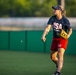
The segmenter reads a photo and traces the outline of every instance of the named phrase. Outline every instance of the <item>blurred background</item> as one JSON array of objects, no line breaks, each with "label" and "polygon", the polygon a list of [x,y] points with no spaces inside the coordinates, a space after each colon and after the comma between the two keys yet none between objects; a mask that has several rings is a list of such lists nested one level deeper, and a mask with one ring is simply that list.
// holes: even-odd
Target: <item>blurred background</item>
[{"label": "blurred background", "polygon": [[75,23],[76,17],[75,19],[76,15],[76,0],[0,0],[0,30],[43,30],[45,27],[49,18],[53,15],[53,10],[50,8],[54,5],[59,5],[57,4],[61,5],[60,4],[64,7],[67,12],[66,15],[70,21],[71,23],[71,27],[72,25],[73,29],[76,29],[76,25],[75,27],[76,21]]},{"label": "blurred background", "polygon": [[[67,12],[66,15],[69,20],[71,24],[71,26],[73,29],[73,33],[70,39],[69,38],[70,44],[69,42],[68,48],[69,50],[65,52],[68,54],[76,54],[76,47],[73,47],[76,43],[74,39],[75,39],[76,35],[75,36],[76,32],[76,12],[75,14],[76,10],[76,0],[0,0],[0,50],[18,50],[39,52],[50,52],[50,46],[52,39],[52,30],[47,36],[47,40],[44,44],[41,40],[41,38],[43,31],[47,25],[47,23],[50,17],[51,16],[53,15],[53,11],[51,7],[55,5],[62,5],[66,11]],[[72,52],[71,49],[74,48],[75,52]]]},{"label": "blurred background", "polygon": [[67,49],[65,53],[65,61],[64,67],[62,71],[62,74],[65,75],[76,75],[76,40],[76,0],[0,0],[0,75],[50,75],[54,72],[55,68],[55,67],[54,63],[50,60],[50,47],[52,40],[52,33],[53,35],[52,29],[46,37],[47,38],[46,42],[42,42],[41,39],[41,37],[46,26],[47,26],[47,22],[52,14],[53,16],[53,11],[51,7],[55,5],[62,5],[66,11],[67,12],[66,15],[70,22],[73,29],[73,31],[72,35],[69,39],[69,41]]},{"label": "blurred background", "polygon": [[[70,39],[69,38],[70,44],[69,42],[68,48],[69,50],[65,52],[68,54],[76,54],[76,47],[73,47],[76,43],[74,39],[75,39],[76,35],[75,36],[76,32],[76,12],[75,14],[76,10],[76,0],[0,0],[0,50],[13,50],[18,51],[18,50],[22,51],[26,51],[43,52],[50,52],[50,46],[52,39],[52,30],[47,36],[47,40],[44,44],[41,40],[41,38],[43,31],[47,25],[47,23],[50,17],[51,16],[53,15],[53,11],[51,7],[55,5],[62,5],[66,11],[67,12],[66,15],[69,20],[71,24],[71,26],[73,29],[73,33]],[[75,52],[72,52],[71,49],[74,48]]]}]

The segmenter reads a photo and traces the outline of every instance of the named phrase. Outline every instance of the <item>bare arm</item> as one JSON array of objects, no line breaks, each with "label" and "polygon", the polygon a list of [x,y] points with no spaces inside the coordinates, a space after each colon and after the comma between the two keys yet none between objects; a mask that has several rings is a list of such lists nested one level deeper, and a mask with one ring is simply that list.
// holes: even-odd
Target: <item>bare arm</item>
[{"label": "bare arm", "polygon": [[41,40],[45,42],[46,40],[46,38],[45,38],[49,31],[50,31],[51,27],[51,25],[47,25],[47,26],[44,31],[41,39],[43,39]]},{"label": "bare arm", "polygon": [[72,28],[70,28],[68,32],[68,39],[71,35],[72,33]]}]

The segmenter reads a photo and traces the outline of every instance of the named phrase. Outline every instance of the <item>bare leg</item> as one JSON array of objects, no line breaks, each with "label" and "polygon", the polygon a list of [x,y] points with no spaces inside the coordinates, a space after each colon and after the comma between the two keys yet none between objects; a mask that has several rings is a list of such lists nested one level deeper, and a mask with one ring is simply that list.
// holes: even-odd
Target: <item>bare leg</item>
[{"label": "bare leg", "polygon": [[58,65],[58,60],[57,55],[58,51],[51,51],[51,55],[50,56],[52,60],[56,65],[57,68]]},{"label": "bare leg", "polygon": [[63,65],[63,59],[65,50],[63,48],[59,48],[58,51],[58,67],[57,72],[61,72]]}]

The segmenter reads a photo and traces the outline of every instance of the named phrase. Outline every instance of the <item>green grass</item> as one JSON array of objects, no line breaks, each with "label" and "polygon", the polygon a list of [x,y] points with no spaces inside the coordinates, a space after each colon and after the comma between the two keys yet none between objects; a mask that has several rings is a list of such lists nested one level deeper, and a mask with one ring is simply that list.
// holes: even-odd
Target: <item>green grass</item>
[{"label": "green grass", "polygon": [[[54,64],[50,59],[50,54],[48,53],[40,53],[26,52],[11,51],[0,51],[0,75],[52,75],[52,73],[53,73],[55,69],[55,65]],[[66,55],[65,56],[64,66],[62,71],[62,75],[76,75],[76,56]]]}]

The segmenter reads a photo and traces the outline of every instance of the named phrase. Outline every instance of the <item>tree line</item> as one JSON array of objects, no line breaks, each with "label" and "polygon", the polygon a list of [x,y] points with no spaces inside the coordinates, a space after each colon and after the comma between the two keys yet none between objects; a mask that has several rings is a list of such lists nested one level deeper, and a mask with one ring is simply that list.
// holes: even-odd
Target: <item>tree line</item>
[{"label": "tree line", "polygon": [[[0,17],[47,17],[52,15],[53,13],[52,9],[50,8],[54,5],[57,5],[57,0],[0,0]],[[74,17],[76,16],[75,12],[76,10],[75,11],[76,7],[75,9],[76,5],[76,0],[65,0],[65,3],[66,7],[65,7],[67,11],[67,16]]]}]

